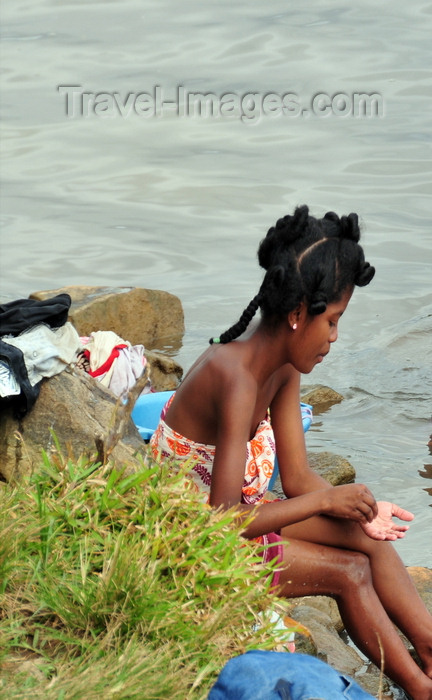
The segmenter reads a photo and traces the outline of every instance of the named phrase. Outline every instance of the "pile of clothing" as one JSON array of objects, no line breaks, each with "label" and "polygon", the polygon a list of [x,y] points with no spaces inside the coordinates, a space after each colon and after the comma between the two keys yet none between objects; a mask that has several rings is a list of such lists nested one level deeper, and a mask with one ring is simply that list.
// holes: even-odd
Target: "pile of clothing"
[{"label": "pile of clothing", "polygon": [[[21,299],[0,305],[0,409],[11,405],[16,418],[22,418],[32,407],[38,398],[42,379],[54,376],[71,364],[86,371],[111,390],[117,396],[123,398],[143,373],[147,363],[143,345],[132,345],[111,331],[96,331],[88,337],[80,337],[72,324],[67,320],[72,298],[64,293],[45,300]],[[151,391],[150,380],[142,393]]]}]

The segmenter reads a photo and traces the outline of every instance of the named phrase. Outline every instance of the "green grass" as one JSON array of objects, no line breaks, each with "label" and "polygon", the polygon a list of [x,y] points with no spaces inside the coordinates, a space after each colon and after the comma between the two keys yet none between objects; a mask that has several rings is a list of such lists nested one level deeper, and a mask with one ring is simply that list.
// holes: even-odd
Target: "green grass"
[{"label": "green grass", "polygon": [[119,698],[191,700],[206,699],[209,689],[228,658],[253,648],[273,649],[279,639],[271,623],[263,623],[258,613],[276,604],[269,591],[269,568],[264,569],[255,544],[240,539],[241,526],[233,512],[215,512],[201,503],[198,495],[188,488],[184,468],[178,472],[171,463],[144,465],[134,475],[109,463],[103,467],[84,458],[72,461],[59,453],[54,457],[43,456],[41,467],[26,483],[0,487],[0,698],[84,699]]}]

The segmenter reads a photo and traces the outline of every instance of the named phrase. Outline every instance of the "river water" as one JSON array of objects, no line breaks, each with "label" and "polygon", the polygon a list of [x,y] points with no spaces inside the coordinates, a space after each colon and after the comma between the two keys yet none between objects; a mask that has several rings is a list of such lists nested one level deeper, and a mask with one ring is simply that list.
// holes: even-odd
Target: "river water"
[{"label": "river water", "polygon": [[381,3],[363,0],[350,4],[341,0],[253,3],[242,0],[210,2],[162,0],[5,0],[2,5],[1,82],[2,164],[0,263],[2,297],[11,299],[72,284],[136,286],[167,290],[179,296],[185,309],[186,331],[183,342],[166,348],[186,369],[209,340],[230,325],[255,293],[262,278],[256,262],[256,247],[270,225],[298,204],[307,203],[314,214],[358,212],[363,225],[365,254],[378,271],[371,286],[357,291],[341,323],[339,339],[327,360],[305,379],[305,385],[326,383],[344,395],[346,400],[317,418],[306,439],[311,450],[326,449],[348,458],[357,470],[357,479],[368,484],[378,498],[392,500],[416,513],[408,536],[396,545],[406,565],[431,565],[432,461],[430,449],[432,390],[432,336],[431,125],[430,120],[432,3],[424,1]]}]

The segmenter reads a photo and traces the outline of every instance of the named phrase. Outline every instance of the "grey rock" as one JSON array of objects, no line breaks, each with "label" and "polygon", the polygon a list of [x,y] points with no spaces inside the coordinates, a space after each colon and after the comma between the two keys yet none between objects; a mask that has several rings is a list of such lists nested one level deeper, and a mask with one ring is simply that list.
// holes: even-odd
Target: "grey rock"
[{"label": "grey rock", "polygon": [[300,606],[304,605],[317,610],[326,615],[326,616],[337,633],[341,633],[344,629],[344,625],[340,616],[337,604],[333,598],[326,596],[306,596],[299,598],[291,599],[292,606],[291,611]]},{"label": "grey rock", "polygon": [[[330,617],[320,610],[305,604],[296,606],[291,612],[291,617],[306,627],[309,631],[317,650],[317,656],[325,661],[338,670],[353,676],[356,672],[363,664],[362,659],[355,649],[345,643],[337,633]],[[296,648],[303,652],[299,639],[299,645],[296,640]]]},{"label": "grey rock", "polygon": [[[114,394],[80,369],[66,370],[47,380],[43,380],[39,397],[32,409],[24,418],[18,421],[12,415],[11,411],[2,411],[0,415],[0,476],[7,481],[14,481],[30,474],[42,464],[42,449],[50,455],[56,451],[52,430],[60,445],[62,453],[77,459],[81,454],[96,454],[96,441],[106,436],[114,422],[117,400]],[[130,416],[124,426],[124,434],[112,452],[112,457],[116,462],[126,464],[131,468],[139,464],[138,455],[145,453],[146,448]]]}]

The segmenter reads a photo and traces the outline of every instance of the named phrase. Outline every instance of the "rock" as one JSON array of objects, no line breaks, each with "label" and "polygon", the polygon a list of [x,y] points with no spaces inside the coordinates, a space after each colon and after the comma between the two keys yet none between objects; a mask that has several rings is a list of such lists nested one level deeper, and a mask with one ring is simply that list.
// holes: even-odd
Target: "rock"
[{"label": "rock", "polygon": [[310,608],[314,608],[323,613],[331,620],[332,625],[339,635],[344,629],[344,625],[340,616],[338,606],[334,599],[327,596],[320,596],[306,596],[299,598],[291,599],[292,609],[293,610],[297,607],[304,605]]},{"label": "rock", "polygon": [[150,366],[150,379],[153,390],[158,392],[172,390],[176,389],[179,384],[182,377],[183,371],[180,365],[171,358],[163,354],[148,350],[146,349],[145,354]]},{"label": "rock", "polygon": [[358,674],[354,676],[355,680],[363,689],[374,697],[380,700],[401,700],[402,697],[406,700],[407,696],[402,693],[401,689],[397,688],[385,675],[381,677],[380,669],[371,663],[366,670],[362,669]]},{"label": "rock", "polygon": [[424,567],[412,566],[406,568],[412,578],[419,594],[431,614],[432,614],[432,569]]},{"label": "rock", "polygon": [[[323,656],[319,653],[316,641],[311,631],[308,630],[308,635],[295,632],[295,652],[297,653],[306,654],[311,656],[315,656],[322,659],[323,661],[327,660],[325,655]],[[297,622],[301,622],[298,619]]]},{"label": "rock", "polygon": [[[55,433],[63,454],[78,458],[83,453],[91,454],[96,453],[95,439],[99,436],[105,436],[113,422],[113,416],[117,401],[114,394],[81,370],[72,370],[68,369],[47,380],[43,380],[39,397],[31,411],[20,422],[13,418],[11,411],[3,411],[0,415],[0,475],[7,481],[17,480],[37,469],[42,462],[42,448],[49,454],[56,450],[51,431]],[[130,416],[126,423],[124,436],[113,450],[112,457],[120,464],[127,464],[131,468],[140,464],[136,454],[144,454],[146,448]]]},{"label": "rock", "polygon": [[[308,452],[308,460],[311,467],[327,481],[333,486],[345,484],[354,482],[356,474],[353,466],[344,458],[333,453],[325,451],[321,453]],[[280,477],[278,474],[272,489],[274,498],[285,498],[282,487]]]},{"label": "rock", "polygon": [[29,298],[42,300],[65,292],[71,296],[72,302],[68,319],[75,327],[81,336],[89,335],[93,330],[113,331],[133,345],[141,344],[150,349],[161,349],[166,345],[179,349],[184,331],[184,316],[182,306],[178,297],[164,291],[127,287],[68,286],[60,289],[34,292]]},{"label": "rock", "polygon": [[[314,607],[302,604],[297,606],[291,610],[291,617],[306,627],[309,631],[317,650],[317,656],[339,670],[352,676],[362,667],[363,663],[362,659],[355,649],[345,643],[337,633],[334,627],[332,620],[328,615]],[[304,653],[301,634],[298,639],[296,638],[296,648],[300,653]]]},{"label": "rock", "polygon": [[340,394],[327,386],[320,385],[315,387],[302,396],[301,401],[312,405],[314,414],[317,415],[326,411],[333,405],[342,402],[344,397]]},{"label": "rock", "polygon": [[[78,458],[83,452],[96,453],[95,440],[106,435],[110,428],[117,399],[111,392],[83,371],[70,369],[42,383],[40,395],[33,408],[20,422],[14,419],[11,412],[3,411],[0,417],[0,475],[7,481],[19,478],[35,469],[42,461],[42,449],[49,452],[55,447],[50,428],[54,431],[64,454],[70,454]],[[161,391],[176,389],[182,376],[182,368],[171,358],[148,348],[161,347],[168,343],[179,346],[184,332],[184,318],[180,299],[166,292],[135,288],[67,287],[62,289],[36,292],[30,298],[42,300],[63,293],[68,293],[72,300],[69,319],[81,336],[99,330],[111,330],[133,345],[142,344],[150,367],[150,379],[154,390]],[[135,453],[146,449],[132,420],[128,418],[125,435],[112,452],[112,457],[118,462],[128,463],[130,468],[138,464]]]},{"label": "rock", "polygon": [[325,452],[315,453],[308,452],[308,458],[310,466],[333,486],[350,483],[354,482],[356,474],[353,466],[344,458],[330,452],[324,451]]}]

